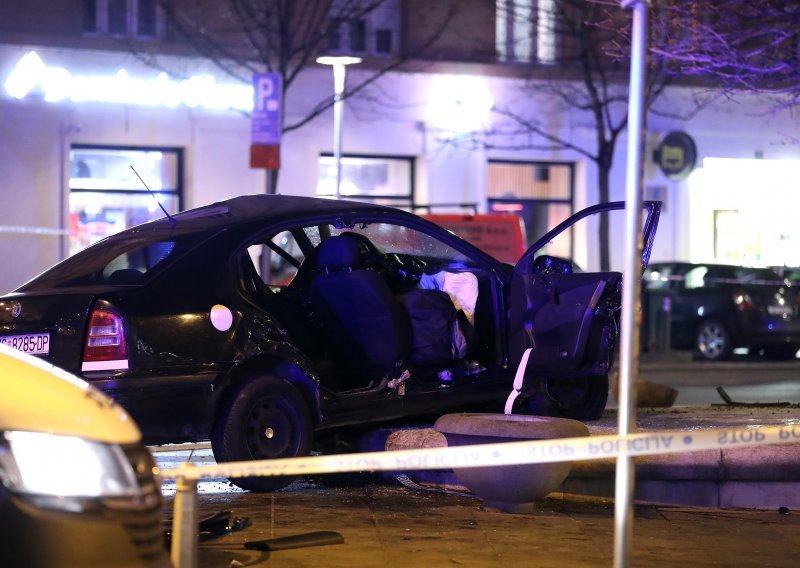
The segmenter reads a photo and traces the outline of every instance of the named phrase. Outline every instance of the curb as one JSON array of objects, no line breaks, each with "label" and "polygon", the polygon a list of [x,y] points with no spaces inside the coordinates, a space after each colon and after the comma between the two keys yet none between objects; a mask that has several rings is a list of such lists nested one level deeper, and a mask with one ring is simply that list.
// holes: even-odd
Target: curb
[{"label": "curb", "polygon": [[[636,457],[636,476],[635,499],[640,502],[724,508],[772,509],[782,507],[800,510],[800,444],[730,448],[684,453]],[[575,462],[567,478],[560,488],[560,492],[597,497],[613,497],[615,482],[615,459],[604,459],[593,461]],[[444,436],[429,426],[398,430],[384,429],[376,430],[359,440],[359,449],[365,451],[390,451],[448,446]],[[466,490],[452,470],[428,470],[391,473],[384,472],[385,477],[394,478],[401,473],[416,483],[444,489]]]}]

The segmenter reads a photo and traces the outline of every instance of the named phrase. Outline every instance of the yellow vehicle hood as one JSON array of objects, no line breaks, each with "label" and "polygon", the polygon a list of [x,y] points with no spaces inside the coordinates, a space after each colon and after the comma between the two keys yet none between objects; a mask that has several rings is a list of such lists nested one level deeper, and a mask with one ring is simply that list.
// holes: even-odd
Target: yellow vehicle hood
[{"label": "yellow vehicle hood", "polygon": [[0,431],[11,430],[41,432],[79,437],[102,442],[122,444],[135,443],[141,439],[140,431],[134,421],[120,405],[88,383],[40,359],[19,352],[0,344]]}]

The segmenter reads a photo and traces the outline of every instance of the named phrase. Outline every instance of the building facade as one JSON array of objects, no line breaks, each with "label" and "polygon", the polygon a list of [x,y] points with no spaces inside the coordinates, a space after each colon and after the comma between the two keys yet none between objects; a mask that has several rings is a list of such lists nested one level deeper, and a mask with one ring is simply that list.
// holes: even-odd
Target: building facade
[{"label": "building facade", "polygon": [[[211,53],[198,58],[186,22],[229,17],[216,2],[178,2],[196,10],[175,25],[159,2],[144,0],[70,0],[57,3],[29,0],[5,2],[0,9],[0,212],[0,252],[7,260],[0,274],[0,290],[7,291],[105,234],[169,213],[238,195],[267,192],[266,170],[250,167],[252,78],[225,73]],[[343,102],[341,196],[420,210],[522,213],[530,235],[540,234],[572,212],[600,201],[598,163],[584,151],[594,147],[597,128],[583,113],[565,107],[545,86],[555,80],[580,90],[581,84],[552,64],[558,53],[575,48],[549,32],[546,10],[532,25],[531,11],[547,7],[547,2],[465,0],[454,4],[391,0],[370,13],[346,12],[348,2],[307,2],[306,8],[323,6],[324,37],[316,51],[362,55],[364,63],[347,68],[347,88],[361,87]],[[665,206],[653,258],[800,266],[800,230],[793,219],[800,202],[800,123],[795,115],[756,98],[720,99],[697,110],[698,89],[668,87],[647,119],[645,197],[663,199]],[[335,196],[332,70],[311,60],[304,65],[281,100],[284,125],[298,125],[282,135],[277,191],[284,194]],[[502,130],[507,124],[498,109],[525,117],[567,143],[530,143],[530,135]],[[597,235],[574,234],[571,255],[585,269],[597,269]],[[625,199],[625,133],[619,137],[610,177],[610,199]],[[611,226],[611,265],[618,270],[622,262],[622,226]],[[240,35],[228,41],[231,58],[246,51]],[[626,113],[624,99],[612,112]]]}]

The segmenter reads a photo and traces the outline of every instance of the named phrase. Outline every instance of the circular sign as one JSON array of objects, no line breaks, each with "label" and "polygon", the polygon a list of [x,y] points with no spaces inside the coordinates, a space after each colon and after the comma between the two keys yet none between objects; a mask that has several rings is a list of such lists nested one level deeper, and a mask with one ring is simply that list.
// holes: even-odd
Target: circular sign
[{"label": "circular sign", "polygon": [[210,318],[213,326],[220,331],[226,331],[231,328],[233,321],[233,315],[230,309],[222,305],[218,304],[212,307],[210,313]]},{"label": "circular sign", "polygon": [[656,160],[662,172],[668,179],[677,181],[684,179],[692,172],[695,167],[697,156],[696,146],[693,139],[687,134],[683,132],[675,131],[667,134],[661,142],[656,152]]}]

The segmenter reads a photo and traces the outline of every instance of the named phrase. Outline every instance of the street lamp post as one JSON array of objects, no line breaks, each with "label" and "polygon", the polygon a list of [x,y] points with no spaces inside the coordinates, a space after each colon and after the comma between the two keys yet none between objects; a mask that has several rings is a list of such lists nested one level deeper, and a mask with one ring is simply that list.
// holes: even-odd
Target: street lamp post
[{"label": "street lamp post", "polygon": [[341,196],[341,162],[342,128],[343,97],[345,85],[346,66],[359,63],[363,60],[359,57],[349,56],[323,56],[316,59],[317,63],[332,66],[334,78],[334,102],[333,106],[334,120],[334,133],[333,149],[336,166],[336,178],[335,193],[337,201]]}]

